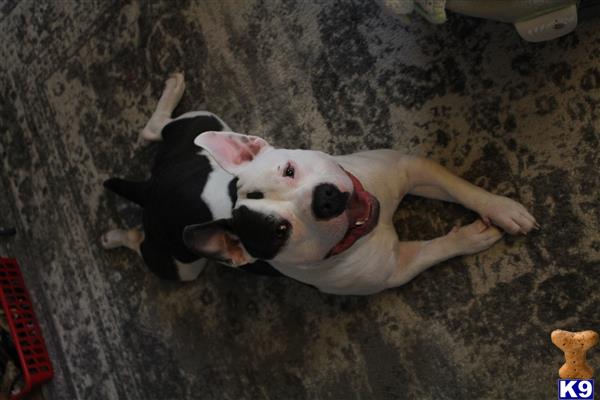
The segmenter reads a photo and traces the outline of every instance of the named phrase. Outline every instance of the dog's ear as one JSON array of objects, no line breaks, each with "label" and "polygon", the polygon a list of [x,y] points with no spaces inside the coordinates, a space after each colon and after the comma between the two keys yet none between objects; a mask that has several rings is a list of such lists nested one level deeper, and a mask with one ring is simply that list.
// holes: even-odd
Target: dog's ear
[{"label": "dog's ear", "polygon": [[246,135],[230,132],[222,132],[208,131],[197,136],[194,142],[197,146],[201,147],[208,151],[221,167],[231,174],[236,175],[239,170],[258,156],[273,148],[264,139],[254,136]]},{"label": "dog's ear", "polygon": [[233,232],[231,228],[230,220],[223,219],[201,224],[189,225],[184,228],[183,235],[183,242],[190,251],[199,256],[215,260],[235,267],[247,264],[256,261],[244,249],[238,237]]}]

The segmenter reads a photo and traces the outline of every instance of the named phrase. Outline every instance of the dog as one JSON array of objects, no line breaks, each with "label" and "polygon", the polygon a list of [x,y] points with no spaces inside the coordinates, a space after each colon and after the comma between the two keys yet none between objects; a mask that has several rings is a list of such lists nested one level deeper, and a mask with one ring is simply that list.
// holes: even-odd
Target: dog
[{"label": "dog", "polygon": [[[454,175],[439,165],[427,159],[405,155],[393,150],[375,150],[340,156],[332,156],[319,151],[278,149],[259,137],[234,133],[222,119],[207,111],[190,112],[173,119],[172,114],[184,91],[185,85],[183,74],[174,74],[168,79],[155,111],[139,136],[143,143],[161,141],[150,180],[136,183],[112,177],[104,183],[107,188],[143,207],[143,231],[136,229],[110,231],[103,235],[102,243],[105,248],[125,246],[139,253],[151,271],[163,278],[186,281],[195,279],[209,260],[262,274],[282,274],[317,288],[323,292],[342,295],[368,295],[405,284],[426,269],[449,258],[484,251],[502,238],[503,231],[512,234],[525,234],[540,227],[535,219],[521,204],[506,197],[492,194]],[[469,225],[452,229],[448,234],[428,241],[400,242],[392,223],[393,212],[406,194],[459,203],[479,214],[482,218]]]}]

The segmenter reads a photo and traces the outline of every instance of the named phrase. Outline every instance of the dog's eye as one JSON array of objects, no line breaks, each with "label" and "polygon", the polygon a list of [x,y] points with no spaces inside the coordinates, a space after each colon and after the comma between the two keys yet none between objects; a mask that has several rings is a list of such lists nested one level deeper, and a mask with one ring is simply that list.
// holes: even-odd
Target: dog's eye
[{"label": "dog's eye", "polygon": [[276,227],[276,237],[280,239],[282,239],[286,237],[288,233],[289,229],[289,223],[285,222],[280,224]]},{"label": "dog's eye", "polygon": [[290,164],[288,163],[285,168],[284,171],[283,176],[285,177],[294,178],[295,171],[294,167]]},{"label": "dog's eye", "polygon": [[262,192],[258,191],[254,191],[246,194],[246,198],[249,199],[262,199],[264,198],[264,194]]}]

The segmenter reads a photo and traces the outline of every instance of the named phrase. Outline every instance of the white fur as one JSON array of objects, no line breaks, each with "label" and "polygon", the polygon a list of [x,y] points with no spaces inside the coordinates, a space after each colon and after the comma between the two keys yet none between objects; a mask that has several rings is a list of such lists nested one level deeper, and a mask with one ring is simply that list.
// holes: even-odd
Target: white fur
[{"label": "white fur", "polygon": [[178,261],[174,259],[177,269],[178,275],[181,281],[191,281],[197,278],[199,274],[203,271],[207,264],[209,260],[202,258],[191,263],[183,263]]},{"label": "white fur", "polygon": [[208,176],[205,187],[201,196],[202,200],[206,203],[209,208],[214,219],[230,218],[231,216],[232,203],[228,191],[229,182],[233,179],[233,176],[221,168],[215,160],[207,153],[203,151],[200,153],[207,156],[213,169],[213,170]]}]

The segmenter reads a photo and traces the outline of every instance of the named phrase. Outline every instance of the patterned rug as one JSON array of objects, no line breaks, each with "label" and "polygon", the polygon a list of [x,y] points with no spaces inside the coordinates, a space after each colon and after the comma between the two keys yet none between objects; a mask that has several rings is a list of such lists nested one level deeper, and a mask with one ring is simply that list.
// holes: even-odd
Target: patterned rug
[{"label": "patterned rug", "polygon": [[[600,158],[600,34],[593,19],[580,25],[574,34],[538,45],[524,42],[510,25],[451,15],[444,25],[434,26],[419,18],[400,18],[373,1],[158,1],[154,2],[5,0],[0,3],[0,225],[16,225],[18,237],[0,240],[0,253],[19,258],[33,295],[57,374],[45,391],[47,399],[521,399],[554,398],[562,353],[551,344],[549,334],[554,328],[600,330],[598,279],[600,271]],[[161,281],[148,272],[138,257],[126,250],[103,251],[98,240],[104,230],[140,224],[140,210],[102,189],[101,182],[109,176],[146,177],[156,148],[138,148],[134,140],[153,109],[166,76],[175,70],[186,73],[187,90],[178,112],[207,109],[217,113],[236,130],[263,136],[277,146],[319,149],[336,154],[386,146],[434,159],[452,171],[489,190],[518,199],[535,214],[543,229],[527,237],[508,237],[485,253],[451,260],[427,271],[406,286],[369,297],[328,296],[292,280],[258,277],[212,265],[195,283],[177,284]],[[460,206],[407,197],[397,212],[396,226],[401,240],[430,239],[477,217]],[[600,352],[591,352],[591,364],[600,367]]]}]

